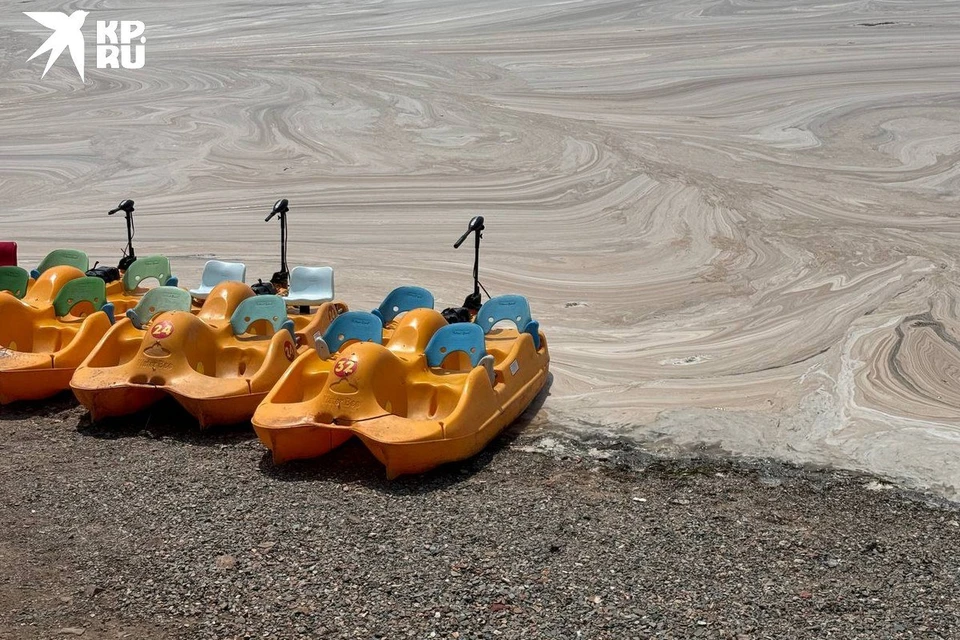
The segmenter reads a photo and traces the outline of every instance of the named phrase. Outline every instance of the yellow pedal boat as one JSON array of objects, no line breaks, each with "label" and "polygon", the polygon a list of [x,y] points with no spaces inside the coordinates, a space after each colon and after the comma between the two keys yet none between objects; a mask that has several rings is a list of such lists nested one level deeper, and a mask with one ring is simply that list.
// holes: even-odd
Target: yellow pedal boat
[{"label": "yellow pedal boat", "polygon": [[86,276],[75,267],[61,266],[44,271],[22,300],[6,292],[0,292],[0,371],[0,404],[21,400],[36,400],[46,398],[69,388],[69,382],[76,368],[91,352],[113,324],[113,306],[107,302],[105,286],[102,280]]},{"label": "yellow pedal boat", "polygon": [[[474,456],[521,414],[546,384],[549,362],[547,341],[530,315],[528,302],[520,295],[494,297],[483,305],[473,323],[448,324],[442,315],[432,309],[413,309],[404,315],[384,339],[381,315],[350,311],[336,318],[313,349],[299,356],[258,408],[252,420],[261,442],[272,451],[275,463],[321,456],[356,435],[385,466],[388,477],[424,472],[441,464]],[[502,321],[510,321],[516,328],[494,327]]]},{"label": "yellow pedal boat", "polygon": [[[190,294],[179,289],[162,287],[152,290],[109,333],[77,370],[70,384],[76,397],[89,410],[94,421],[109,417],[125,415],[144,409],[167,395],[171,396],[199,421],[201,428],[221,424],[232,424],[249,420],[257,406],[298,355],[309,347],[299,345],[294,321],[288,318],[285,303],[277,296],[256,296],[248,285],[237,282],[223,282],[213,289],[196,315],[190,312]],[[306,336],[325,329],[346,307],[342,303],[332,302],[321,305],[312,317],[299,319],[306,334],[299,335],[299,343],[306,345]],[[164,300],[150,298],[155,295],[164,295]]]}]

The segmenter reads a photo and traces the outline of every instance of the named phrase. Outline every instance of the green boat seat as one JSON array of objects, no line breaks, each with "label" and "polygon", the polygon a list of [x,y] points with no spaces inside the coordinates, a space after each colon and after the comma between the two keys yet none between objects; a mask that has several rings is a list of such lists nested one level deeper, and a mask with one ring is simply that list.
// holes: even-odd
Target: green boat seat
[{"label": "green boat seat", "polygon": [[113,309],[113,304],[106,301],[106,285],[102,279],[94,277],[82,277],[67,282],[54,299],[53,304],[54,311],[58,317],[67,316],[80,302],[88,302],[93,306],[94,312],[102,310],[106,312],[112,323],[114,322]]},{"label": "green boat seat", "polygon": [[123,275],[122,283],[124,291],[129,293],[136,290],[144,281],[155,279],[162,286],[174,286],[178,285],[178,279],[171,274],[170,262],[166,256],[154,255],[136,259],[128,268]]},{"label": "green boat seat", "polygon": [[22,299],[26,293],[27,288],[29,281],[29,275],[27,271],[17,266],[2,266],[0,269],[0,291],[4,291],[8,292],[18,299]]},{"label": "green boat seat", "polygon": [[252,324],[258,321],[266,320],[276,333],[282,329],[288,329],[295,342],[294,324],[292,320],[288,319],[285,302],[281,297],[274,295],[263,295],[248,298],[242,301],[231,316],[230,323],[235,335],[241,335],[247,332]]},{"label": "green boat seat", "polygon": [[71,266],[76,268],[85,273],[89,268],[89,259],[86,253],[82,251],[70,249],[56,249],[48,254],[34,270],[30,274],[32,278],[36,279],[44,272],[49,269],[56,266]]},{"label": "green boat seat", "polygon": [[168,286],[160,286],[146,292],[135,307],[126,311],[126,315],[137,329],[141,329],[161,313],[168,311],[184,311],[188,312],[191,310],[192,302],[190,293],[180,288]]}]

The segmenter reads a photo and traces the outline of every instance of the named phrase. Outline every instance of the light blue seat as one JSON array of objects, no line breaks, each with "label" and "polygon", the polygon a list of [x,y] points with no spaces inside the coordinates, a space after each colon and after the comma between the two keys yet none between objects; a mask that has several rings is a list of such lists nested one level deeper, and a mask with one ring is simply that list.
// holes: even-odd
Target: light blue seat
[{"label": "light blue seat", "polygon": [[205,264],[201,277],[201,283],[198,288],[189,290],[189,294],[199,300],[205,300],[216,285],[226,281],[232,281],[245,282],[246,265],[242,263],[211,260]]},{"label": "light blue seat", "polygon": [[455,352],[464,352],[468,357],[472,367],[477,367],[482,358],[486,355],[483,329],[478,324],[466,323],[457,323],[441,327],[430,339],[424,351],[428,366],[433,367],[439,367],[448,355]]},{"label": "light blue seat", "polygon": [[539,350],[540,346],[539,325],[537,321],[532,320],[528,301],[521,295],[511,294],[492,298],[483,304],[475,319],[476,323],[482,328],[484,334],[489,333],[498,322],[505,320],[511,321],[521,333],[530,333],[533,338],[535,348]]},{"label": "light blue seat", "polygon": [[252,324],[258,321],[266,320],[276,333],[286,328],[295,341],[294,322],[287,317],[286,305],[282,298],[274,295],[263,295],[248,298],[242,301],[231,316],[230,323],[235,335],[239,336],[247,332]]},{"label": "light blue seat", "polygon": [[340,350],[345,343],[353,341],[382,343],[383,324],[379,317],[371,313],[356,311],[348,311],[335,318],[324,333],[321,339],[316,342],[319,350],[321,341],[331,354]]},{"label": "light blue seat", "polygon": [[126,310],[126,315],[137,329],[142,329],[159,314],[168,311],[190,311],[192,302],[190,293],[180,288],[167,286],[161,286],[152,289],[145,293],[134,308]]},{"label": "light blue seat", "polygon": [[434,297],[431,292],[421,287],[413,286],[402,286],[391,291],[377,309],[371,312],[380,318],[385,326],[402,313],[420,308],[434,309]]},{"label": "light blue seat", "polygon": [[290,275],[290,285],[288,295],[283,298],[287,305],[294,306],[315,306],[334,299],[334,270],[330,267],[312,267],[298,266],[293,268]]}]

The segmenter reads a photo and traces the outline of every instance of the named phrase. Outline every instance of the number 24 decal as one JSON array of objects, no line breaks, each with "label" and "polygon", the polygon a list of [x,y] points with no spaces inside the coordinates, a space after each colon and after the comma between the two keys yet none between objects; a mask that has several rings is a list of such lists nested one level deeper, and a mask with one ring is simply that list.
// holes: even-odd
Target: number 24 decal
[{"label": "number 24 decal", "polygon": [[156,324],[151,331],[151,336],[158,340],[169,337],[173,332],[174,328],[172,322],[165,320]]}]

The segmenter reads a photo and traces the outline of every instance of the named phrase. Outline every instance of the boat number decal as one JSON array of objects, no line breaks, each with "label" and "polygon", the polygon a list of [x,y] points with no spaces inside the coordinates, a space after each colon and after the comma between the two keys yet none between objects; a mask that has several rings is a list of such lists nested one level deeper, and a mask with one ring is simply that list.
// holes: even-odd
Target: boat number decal
[{"label": "boat number decal", "polygon": [[156,323],[151,330],[151,336],[156,339],[159,340],[170,337],[174,331],[173,322],[167,320]]},{"label": "boat number decal", "polygon": [[357,361],[350,358],[340,358],[335,364],[333,371],[334,371],[335,375],[341,378],[345,378],[355,373],[357,369]]},{"label": "boat number decal", "polygon": [[519,362],[515,360],[510,364],[509,369],[512,375],[516,375],[519,369]]},{"label": "boat number decal", "polygon": [[295,359],[296,354],[296,350],[292,342],[285,342],[284,347],[284,353],[287,359],[291,361]]}]

